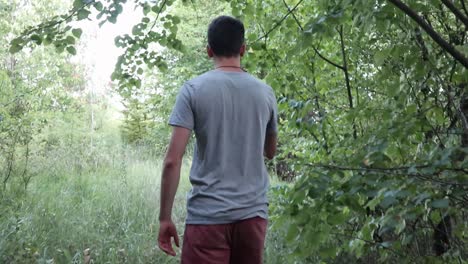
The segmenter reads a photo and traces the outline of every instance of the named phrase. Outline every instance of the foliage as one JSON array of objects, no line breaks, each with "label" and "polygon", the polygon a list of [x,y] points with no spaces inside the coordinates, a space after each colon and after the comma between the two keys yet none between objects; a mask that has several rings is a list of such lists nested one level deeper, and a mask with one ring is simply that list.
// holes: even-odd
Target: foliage
[{"label": "foliage", "polygon": [[[157,215],[159,184],[160,179],[153,173],[160,170],[160,162],[155,162],[152,156],[148,156],[145,149],[112,145],[107,148],[99,147],[100,152],[90,155],[90,161],[96,160],[100,165],[96,168],[92,162],[74,162],[73,158],[85,156],[79,154],[79,145],[74,143],[73,148],[56,148],[49,155],[57,154],[67,159],[46,160],[49,170],[42,173],[30,184],[30,191],[26,197],[13,193],[0,197],[1,204],[0,225],[0,263],[84,263],[86,250],[94,263],[178,263],[177,259],[166,256],[156,246],[158,224]],[[176,208],[174,208],[174,220],[182,231],[185,214],[185,195],[181,191],[176,198]],[[186,191],[188,187],[188,171],[184,169],[180,189]],[[87,148],[83,147],[81,151],[86,152]]]},{"label": "foliage", "polygon": [[[468,56],[466,34],[468,12],[464,1],[415,1],[379,0],[370,2],[360,0],[272,1],[234,0],[228,1],[232,14],[243,19],[248,30],[246,38],[249,49],[244,64],[248,71],[262,78],[274,88],[279,100],[281,129],[280,134],[283,157],[297,176],[293,184],[278,188],[272,199],[272,221],[280,233],[284,231],[287,246],[280,245],[287,253],[286,261],[323,262],[454,262],[466,259],[467,227],[468,122],[467,68],[465,61]],[[136,1],[144,16],[130,34],[116,38],[116,45],[125,49],[117,64],[113,76],[119,92],[130,106],[127,119],[132,131],[143,122],[167,115],[174,89],[183,80],[208,68],[205,60],[200,59],[203,50],[196,48],[203,40],[199,26],[192,32],[177,12],[191,17],[181,6],[168,7],[177,1]],[[27,29],[11,42],[10,51],[15,52],[22,48],[50,42],[60,51],[65,49],[72,53],[79,30],[71,26],[73,21],[86,19],[96,12],[100,23],[115,22],[121,11],[121,1],[76,1],[70,12]],[[155,66],[165,75],[156,84],[166,88],[166,92],[148,93],[142,84]],[[163,114],[151,116],[140,106],[157,99],[159,95],[163,100],[152,105],[161,109]],[[149,101],[137,101],[150,93]],[[150,124],[142,129],[147,133],[152,128]]]},{"label": "foliage", "polygon": [[[216,1],[207,0],[194,3],[190,5],[179,2],[174,4],[171,8],[171,16],[180,17],[181,21],[177,27],[181,33],[178,37],[186,52],[182,54],[179,50],[167,49],[161,50],[160,55],[170,71],[164,71],[149,67],[140,76],[142,84],[141,88],[132,90],[132,95],[122,94],[122,100],[126,108],[124,112],[125,118],[123,125],[123,138],[128,142],[142,144],[151,144],[163,154],[169,139],[167,123],[178,90],[184,82],[210,69],[211,65],[206,55],[205,49],[206,45],[206,26],[215,15],[226,11],[227,6],[218,3],[218,7],[200,14],[199,10],[207,6],[215,6]],[[163,27],[156,23],[156,27]]]},{"label": "foliage", "polygon": [[[83,87],[83,78],[78,74],[80,70],[78,65],[68,63],[65,56],[57,56],[55,52],[47,48],[39,48],[32,51],[28,50],[12,55],[8,53],[8,40],[13,36],[9,33],[17,32],[24,20],[34,24],[42,19],[46,19],[41,12],[48,5],[32,6],[29,12],[41,13],[41,17],[33,16],[27,11],[25,3],[16,1],[1,10],[2,35],[7,36],[0,41],[0,57],[1,61],[0,70],[0,169],[3,192],[7,187],[7,183],[12,180],[26,188],[31,178],[45,168],[40,165],[41,152],[45,142],[39,142],[35,136],[53,122],[55,113],[80,111],[79,107],[72,97],[73,93],[81,91]],[[5,23],[8,21],[15,21],[18,23]],[[3,0],[0,5],[5,6]]]},{"label": "foliage", "polygon": [[[248,37],[251,48],[244,65],[275,88],[280,103],[283,141],[283,149],[293,157],[289,160],[298,178],[294,187],[278,190],[275,206],[275,225],[287,224],[286,239],[290,242],[290,254],[312,262],[333,259],[338,262],[349,261],[388,261],[397,259],[401,262],[438,261],[432,255],[432,247],[449,247],[438,235],[449,236],[450,250],[445,258],[452,259],[465,258],[466,236],[467,146],[463,139],[466,135],[465,112],[461,111],[466,94],[467,70],[423,33],[421,29],[391,4],[379,0],[372,6],[363,1],[317,1],[314,5],[300,1],[265,1],[254,3],[236,0],[233,4],[234,12],[244,17],[248,28],[255,28]],[[464,27],[442,6],[427,3],[411,6],[427,16],[432,25],[453,45],[463,49],[465,32]]]}]

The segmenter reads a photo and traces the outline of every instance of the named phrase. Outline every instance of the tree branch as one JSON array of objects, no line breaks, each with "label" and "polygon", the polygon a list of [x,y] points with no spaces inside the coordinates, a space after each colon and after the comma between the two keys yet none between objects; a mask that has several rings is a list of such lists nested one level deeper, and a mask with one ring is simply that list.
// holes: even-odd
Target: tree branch
[{"label": "tree branch", "polygon": [[344,70],[344,67],[335,63],[332,61],[323,56],[317,49],[314,45],[311,45],[314,51],[320,58],[324,60],[328,63],[342,70]]},{"label": "tree branch", "polygon": [[468,174],[468,168],[452,168],[448,167],[436,168],[436,170],[433,174],[407,173],[410,168],[419,169],[429,168],[433,165],[418,165],[412,166],[390,167],[386,168],[382,167],[350,167],[337,165],[327,164],[319,164],[309,163],[308,166],[321,168],[329,170],[354,171],[371,172],[376,172],[385,174],[398,175],[400,174],[419,178],[423,180],[427,180],[439,183],[439,184],[468,187],[468,183],[449,182],[438,179],[432,177],[444,171],[460,172],[463,173]]},{"label": "tree branch", "polygon": [[[349,167],[338,165],[329,164],[313,163],[309,163],[308,166],[315,167],[320,167],[328,169],[348,170],[353,171],[406,171],[412,168],[417,169],[421,169],[433,167],[432,165],[415,165],[411,166],[389,167]],[[468,173],[468,168],[448,167],[440,167],[442,168],[437,168],[441,171],[451,171]]]},{"label": "tree branch", "polygon": [[[343,66],[339,65],[340,64],[335,63],[321,54],[318,50],[314,45],[311,45],[311,46],[316,54],[322,59],[328,63],[339,69],[344,70]],[[286,0],[283,0],[283,2],[285,6],[288,10],[288,14],[289,12],[293,17],[296,23],[299,27],[301,31],[302,32],[303,32],[303,28],[301,24],[293,12],[295,10],[291,10],[290,8],[285,1]]]},{"label": "tree branch", "polygon": [[468,16],[468,11],[464,0],[460,0],[462,5],[462,7],[466,15]]},{"label": "tree branch", "polygon": [[[351,90],[349,74],[347,65],[347,61],[344,42],[343,33],[343,27],[341,24],[340,26],[337,30],[339,34],[340,38],[341,53],[342,53],[343,66],[342,70],[343,70],[345,76],[345,80],[347,91],[350,109],[354,109],[353,103],[353,99]],[[353,118],[353,138],[356,139],[357,137],[357,133],[355,121]]]},{"label": "tree branch", "polygon": [[399,0],[387,0],[393,4],[411,18],[437,43],[440,47],[451,55],[454,59],[460,63],[466,68],[468,68],[468,58],[465,56],[453,46],[445,40],[421,17],[413,10],[408,6]]},{"label": "tree branch", "polygon": [[288,5],[285,0],[283,0],[283,4],[284,4],[288,11],[289,12],[290,12],[294,19],[296,23],[299,27],[302,32],[303,30],[303,28],[301,24],[298,20],[293,11],[293,9],[292,11]]},{"label": "tree branch", "polygon": [[67,21],[68,20],[79,12],[79,11],[84,10],[84,8],[90,5],[95,3],[95,1],[91,1],[89,2],[84,4],[79,8],[72,10],[72,12],[67,16],[59,20],[52,22],[49,23],[42,26],[40,26],[33,28],[30,30],[21,34],[22,36],[29,35],[40,30],[44,30],[44,29],[53,27]]},{"label": "tree branch", "polygon": [[304,1],[302,0],[301,0],[290,10],[289,10],[287,14],[271,28],[267,33],[260,37],[254,42],[256,42],[266,37],[279,26],[280,26],[285,19]]},{"label": "tree branch", "polygon": [[451,1],[447,0],[441,0],[444,5],[449,9],[450,9],[455,16],[461,21],[462,21],[466,28],[467,27],[468,29],[468,17],[466,16],[462,13],[460,11],[457,7],[455,7]]},{"label": "tree branch", "polygon": [[151,27],[149,31],[147,32],[151,32],[152,30],[155,26],[161,13],[162,13],[162,11],[167,2],[167,0],[163,0],[165,1],[163,2],[160,9],[159,10],[154,22]]}]

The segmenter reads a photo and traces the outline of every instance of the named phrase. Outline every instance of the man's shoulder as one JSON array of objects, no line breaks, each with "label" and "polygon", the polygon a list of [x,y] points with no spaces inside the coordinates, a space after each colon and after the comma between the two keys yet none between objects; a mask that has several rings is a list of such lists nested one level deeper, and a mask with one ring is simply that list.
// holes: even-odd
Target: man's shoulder
[{"label": "man's shoulder", "polygon": [[189,85],[194,86],[205,83],[206,82],[212,81],[213,79],[220,78],[214,74],[213,75],[213,71],[208,71],[195,77],[191,79],[186,82]]},{"label": "man's shoulder", "polygon": [[[207,84],[214,84],[212,83],[227,81],[228,79],[226,74],[238,74],[237,72],[233,73],[216,71],[217,70],[211,70],[195,77],[187,81],[186,84],[192,87],[192,89],[203,86]],[[237,76],[244,81],[253,83],[254,85],[259,86],[268,92],[273,92],[273,89],[266,83],[253,75],[249,73],[246,72]]]}]

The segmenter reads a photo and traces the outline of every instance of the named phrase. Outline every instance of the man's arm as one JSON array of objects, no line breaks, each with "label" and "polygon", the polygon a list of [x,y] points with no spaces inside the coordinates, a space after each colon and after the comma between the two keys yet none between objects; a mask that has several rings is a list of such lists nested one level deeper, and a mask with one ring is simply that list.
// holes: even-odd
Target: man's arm
[{"label": "man's arm", "polygon": [[172,247],[171,240],[172,236],[177,246],[179,246],[179,242],[177,232],[171,218],[173,204],[180,178],[180,172],[182,160],[191,131],[189,129],[181,127],[173,127],[171,140],[164,160],[161,181],[160,213],[159,219],[160,221],[160,228],[158,240],[161,249],[168,254],[175,256],[175,253]]},{"label": "man's arm", "polygon": [[265,138],[264,149],[264,155],[269,159],[273,159],[276,153],[277,143],[277,134],[275,133],[267,133]]}]

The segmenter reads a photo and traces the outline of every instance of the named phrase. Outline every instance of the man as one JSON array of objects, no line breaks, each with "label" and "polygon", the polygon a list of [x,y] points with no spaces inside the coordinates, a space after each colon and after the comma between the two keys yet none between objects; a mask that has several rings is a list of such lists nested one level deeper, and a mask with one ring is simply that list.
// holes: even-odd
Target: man
[{"label": "man", "polygon": [[269,181],[263,155],[272,160],[276,152],[277,116],[276,100],[272,88],[242,70],[239,59],[245,54],[244,27],[241,21],[227,16],[220,16],[212,21],[208,29],[208,40],[207,53],[214,61],[214,69],[185,83],[179,93],[169,123],[173,128],[172,136],[164,162],[161,183],[161,196],[159,246],[165,253],[176,256],[172,246],[171,237],[179,247],[178,233],[171,219],[172,207],[179,180],[182,159],[191,131],[195,131],[196,143],[190,175],[192,189],[188,195],[186,225],[181,259],[183,264],[229,263],[234,264],[262,263],[262,257],[267,224],[267,192]]}]

